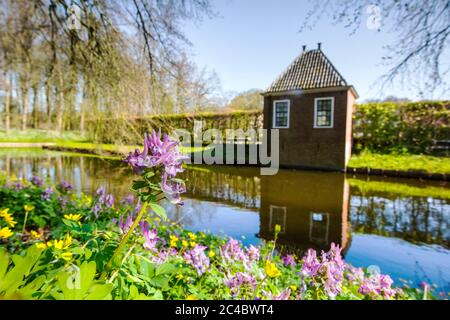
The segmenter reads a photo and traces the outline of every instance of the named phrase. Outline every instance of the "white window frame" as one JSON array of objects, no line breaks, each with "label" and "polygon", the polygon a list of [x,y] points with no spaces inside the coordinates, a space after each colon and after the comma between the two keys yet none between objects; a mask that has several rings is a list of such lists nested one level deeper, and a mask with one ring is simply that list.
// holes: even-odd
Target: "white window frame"
[{"label": "white window frame", "polygon": [[[323,97],[321,98],[315,98],[314,101],[314,128],[319,129],[326,129],[333,128],[334,126],[334,110],[335,98],[333,97]],[[318,106],[317,102],[322,100],[331,100],[331,118],[330,125],[328,126],[318,126],[317,123],[317,110]]]},{"label": "white window frame", "polygon": [[[277,100],[273,101],[273,120],[272,127],[276,129],[285,129],[289,128],[290,120],[290,100],[286,99],[284,100]],[[276,126],[276,104],[281,102],[287,102],[287,125],[285,126]]]},{"label": "white window frame", "polygon": [[281,209],[282,211],[283,217],[282,219],[284,224],[279,226],[281,227],[280,234],[285,234],[286,232],[286,215],[287,207],[283,206],[280,206],[270,205],[270,210],[269,227],[269,231],[271,232],[275,229],[275,225],[273,225],[273,213],[274,209]]}]

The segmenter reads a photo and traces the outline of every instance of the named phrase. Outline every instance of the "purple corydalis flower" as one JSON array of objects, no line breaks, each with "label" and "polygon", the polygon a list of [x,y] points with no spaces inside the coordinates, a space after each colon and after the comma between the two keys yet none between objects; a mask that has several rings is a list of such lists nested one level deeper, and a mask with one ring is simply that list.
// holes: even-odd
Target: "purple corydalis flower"
[{"label": "purple corydalis flower", "polygon": [[204,252],[206,248],[205,246],[199,245],[197,243],[193,249],[189,250],[188,250],[183,254],[183,258],[187,264],[192,265],[197,272],[197,273],[200,277],[209,268],[210,262],[209,258],[206,256]]},{"label": "purple corydalis flower", "polygon": [[295,257],[292,255],[286,255],[282,257],[282,259],[284,266],[288,266],[295,267],[296,263],[295,261]]},{"label": "purple corydalis flower", "polygon": [[73,190],[73,187],[70,182],[66,181],[67,180],[62,180],[60,184],[60,188],[65,192],[67,192]]},{"label": "purple corydalis flower", "polygon": [[20,181],[16,181],[14,184],[15,189],[18,190],[22,190],[24,187],[23,183]]},{"label": "purple corydalis flower", "polygon": [[133,219],[131,213],[130,216],[129,214],[124,222],[124,216],[122,215],[119,219],[118,224],[119,230],[121,234],[125,234],[131,227],[133,223]]},{"label": "purple corydalis flower", "polygon": [[95,193],[95,197],[100,198],[102,198],[106,196],[106,190],[104,186],[100,186],[96,191]]},{"label": "purple corydalis flower", "polygon": [[258,261],[260,257],[260,250],[259,248],[252,245],[250,245],[247,250],[247,253],[250,260],[254,261]]},{"label": "purple corydalis flower", "polygon": [[181,194],[187,191],[184,182],[174,179],[178,173],[183,172],[182,164],[186,156],[181,154],[178,148],[178,141],[172,140],[166,135],[161,136],[161,132],[156,133],[154,130],[151,135],[144,134],[144,147],[142,152],[137,149],[129,155],[123,160],[131,166],[136,174],[142,174],[145,169],[154,168],[161,169],[161,177],[160,186],[165,195],[172,203],[181,205]]},{"label": "purple corydalis flower", "polygon": [[358,292],[364,295],[368,295],[374,297],[380,297],[391,298],[398,292],[394,289],[390,287],[393,283],[392,279],[387,275],[372,275],[369,277],[365,278],[362,282]]},{"label": "purple corydalis flower", "polygon": [[41,197],[42,200],[49,200],[51,196],[54,192],[54,191],[52,187],[47,187],[42,194]]},{"label": "purple corydalis flower", "polygon": [[32,176],[31,181],[33,185],[40,187],[43,185],[43,179],[41,177],[37,176]]},{"label": "purple corydalis flower", "polygon": [[158,242],[159,238],[157,236],[157,231],[154,229],[150,231],[149,229],[150,225],[149,225],[148,221],[142,221],[138,224],[140,225],[142,235],[144,239],[144,242],[143,247],[148,250],[154,251],[156,250],[156,246]]},{"label": "purple corydalis flower", "polygon": [[96,190],[95,195],[95,204],[92,209],[92,211],[94,214],[97,219],[100,211],[114,207],[114,197],[110,194],[106,194],[106,189],[102,186]]},{"label": "purple corydalis flower", "polygon": [[231,276],[229,272],[228,275],[225,276],[224,280],[224,284],[230,289],[233,296],[237,296],[241,290],[242,289],[246,288],[250,288],[251,290],[255,290],[256,286],[256,280],[254,276],[255,275],[249,275],[245,273],[239,272],[238,272],[233,276]]},{"label": "purple corydalis flower", "polygon": [[231,238],[230,238],[228,242],[223,245],[220,249],[220,253],[223,258],[224,261],[229,263],[232,264],[236,262],[237,261],[242,261],[245,263],[247,262],[248,258],[241,246],[239,241],[235,239]]},{"label": "purple corydalis flower", "polygon": [[173,177],[178,173],[183,171],[182,166],[182,160],[186,158],[178,151],[178,141],[170,139],[167,135],[163,135],[161,140],[161,132],[156,133],[154,130],[151,135],[145,134],[144,137],[144,145],[142,153],[137,149],[126,157],[125,162],[129,164],[133,169],[135,173],[140,174],[145,169],[155,167],[161,165],[163,166],[166,173]]},{"label": "purple corydalis flower", "polygon": [[308,249],[307,254],[303,257],[302,264],[303,262],[301,271],[304,275],[312,277],[316,275],[319,270],[321,266],[321,264],[317,258],[316,253],[316,251],[312,249]]},{"label": "purple corydalis flower", "polygon": [[132,205],[134,202],[134,194],[133,196],[132,194],[128,196],[123,198],[120,202],[121,204],[128,205]]}]

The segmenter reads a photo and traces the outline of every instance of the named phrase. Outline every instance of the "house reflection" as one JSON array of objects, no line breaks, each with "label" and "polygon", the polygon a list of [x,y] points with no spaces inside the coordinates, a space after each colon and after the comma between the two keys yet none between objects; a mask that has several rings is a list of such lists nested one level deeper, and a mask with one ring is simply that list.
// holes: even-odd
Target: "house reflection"
[{"label": "house reflection", "polygon": [[342,174],[314,172],[291,172],[281,171],[275,176],[262,176],[261,182],[260,231],[258,237],[268,240],[273,239],[274,231],[277,224],[281,226],[281,231],[277,239],[278,244],[291,250],[302,252],[310,248],[318,250],[327,250],[332,242],[339,244],[343,249],[343,253],[348,248],[350,240],[350,233],[348,220],[349,202],[349,186]]}]

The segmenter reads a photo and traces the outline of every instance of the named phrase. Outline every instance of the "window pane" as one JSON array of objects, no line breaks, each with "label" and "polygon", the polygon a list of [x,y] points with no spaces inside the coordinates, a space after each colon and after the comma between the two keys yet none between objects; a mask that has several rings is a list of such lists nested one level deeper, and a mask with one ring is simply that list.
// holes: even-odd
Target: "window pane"
[{"label": "window pane", "polygon": [[326,100],[317,100],[316,103],[316,126],[321,127],[327,127],[331,126],[332,116],[332,102],[331,98]]},{"label": "window pane", "polygon": [[275,126],[278,127],[287,127],[288,123],[288,102],[276,102],[275,105]]}]

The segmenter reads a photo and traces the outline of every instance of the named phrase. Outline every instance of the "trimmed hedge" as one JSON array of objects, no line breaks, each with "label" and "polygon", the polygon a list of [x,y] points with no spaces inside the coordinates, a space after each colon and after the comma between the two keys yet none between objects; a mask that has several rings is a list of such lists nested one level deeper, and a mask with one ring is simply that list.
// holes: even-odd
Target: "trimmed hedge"
[{"label": "trimmed hedge", "polygon": [[391,152],[396,151],[413,153],[438,154],[448,155],[448,150],[444,149],[446,142],[450,143],[450,101],[424,101],[422,102],[405,103],[399,104],[390,102],[361,104],[356,106],[353,116],[353,129],[354,145],[356,150],[366,149],[371,151],[380,152]]},{"label": "trimmed hedge", "polygon": [[132,145],[136,145],[140,144],[144,133],[153,129],[157,130],[161,129],[162,132],[169,132],[173,129],[183,129],[193,133],[194,125],[194,121],[202,121],[203,130],[210,129],[220,129],[224,137],[226,128],[239,128],[246,131],[251,128],[258,129],[263,127],[263,115],[261,111],[237,111],[239,112],[215,113],[176,114],[174,115],[158,115],[139,118],[118,118],[100,119],[88,122],[88,128],[90,136],[95,142],[108,143],[118,143]]},{"label": "trimmed hedge", "polygon": [[[435,154],[448,156],[449,150],[445,148],[446,142],[450,147],[450,101],[423,101],[401,104],[390,102],[360,104],[355,106],[353,117],[353,127],[354,147],[355,151],[366,150],[389,153],[391,152]],[[89,121],[87,126],[91,137],[95,142],[108,143],[116,143],[134,145],[139,144],[143,133],[155,129],[160,129],[167,132],[174,128],[184,129],[193,132],[194,120],[203,121],[203,129],[215,128],[221,130],[224,136],[226,128],[238,128],[246,131],[251,128],[258,129],[263,128],[263,111],[239,111],[224,113],[204,113],[150,116],[139,118],[112,118]]]}]

